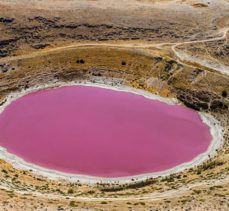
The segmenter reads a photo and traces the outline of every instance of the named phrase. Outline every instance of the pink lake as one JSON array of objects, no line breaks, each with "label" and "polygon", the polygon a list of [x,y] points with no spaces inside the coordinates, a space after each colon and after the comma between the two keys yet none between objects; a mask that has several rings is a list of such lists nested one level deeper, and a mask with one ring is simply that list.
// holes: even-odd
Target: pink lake
[{"label": "pink lake", "polygon": [[201,153],[206,151],[212,139],[208,126],[203,123],[198,113],[190,109],[177,105],[170,105],[156,100],[152,100],[136,94],[89,86],[67,86],[59,88],[38,91],[19,98],[11,103],[0,115],[0,145],[9,152],[22,158],[26,161],[46,168],[69,173],[112,178],[158,172],[169,169],[183,163],[190,161]]}]

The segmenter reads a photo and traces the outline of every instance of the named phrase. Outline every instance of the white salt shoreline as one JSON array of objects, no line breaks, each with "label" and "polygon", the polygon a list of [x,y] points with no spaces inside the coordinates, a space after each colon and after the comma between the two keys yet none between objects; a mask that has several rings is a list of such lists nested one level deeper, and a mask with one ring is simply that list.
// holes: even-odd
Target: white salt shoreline
[{"label": "white salt shoreline", "polygon": [[[107,178],[91,176],[74,174],[66,173],[41,167],[27,162],[15,155],[8,153],[6,149],[0,146],[0,159],[5,160],[10,163],[16,168],[24,170],[32,170],[35,174],[39,175],[55,180],[66,180],[72,182],[91,183],[89,184],[100,183],[126,183],[136,181],[140,181],[144,180],[148,178],[153,178],[161,176],[167,176],[174,173],[180,172],[186,169],[199,165],[205,161],[211,156],[215,155],[217,150],[222,146],[223,142],[223,129],[220,124],[215,118],[210,115],[205,113],[199,112],[200,117],[205,124],[209,126],[212,140],[207,150],[203,153],[199,155],[189,162],[187,162],[167,170],[159,172],[143,174],[134,176],[130,176],[114,178]],[[179,103],[176,99],[172,98],[164,98],[150,93],[145,91],[125,86],[114,86],[97,83],[88,82],[82,81],[84,82],[73,82],[65,83],[61,82],[37,86],[15,93],[11,94],[7,97],[5,102],[0,107],[0,113],[13,101],[29,93],[44,89],[53,88],[64,86],[78,85],[91,86],[103,88],[110,89],[117,91],[122,91],[137,94],[145,97],[149,99],[159,100],[160,101],[172,105],[178,105]]]}]

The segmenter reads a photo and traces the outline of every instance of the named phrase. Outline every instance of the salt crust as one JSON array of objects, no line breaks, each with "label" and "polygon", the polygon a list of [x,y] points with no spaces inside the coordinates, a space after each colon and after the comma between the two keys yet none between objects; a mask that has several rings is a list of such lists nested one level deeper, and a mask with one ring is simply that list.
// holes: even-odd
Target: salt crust
[{"label": "salt crust", "polygon": [[[223,145],[223,129],[218,121],[212,116],[206,113],[199,112],[200,117],[205,124],[209,127],[212,138],[212,140],[208,148],[204,153],[200,154],[192,160],[167,170],[159,172],[143,174],[134,176],[130,176],[114,178],[107,178],[91,176],[75,174],[64,173],[59,171],[52,170],[35,165],[27,162],[17,156],[10,153],[4,148],[0,146],[0,158],[12,164],[16,168],[24,170],[29,170],[38,175],[46,177],[53,180],[66,180],[70,182],[77,182],[93,184],[96,183],[129,183],[135,181],[143,181],[150,178],[155,178],[161,176],[167,176],[201,164],[205,161],[210,157],[215,155],[217,150]],[[12,102],[17,99],[29,93],[41,90],[46,89],[56,88],[64,86],[80,85],[97,87],[114,90],[115,91],[120,91],[132,93],[143,96],[148,99],[157,100],[166,103],[170,105],[182,105],[174,98],[166,98],[155,95],[146,91],[125,86],[121,85],[112,85],[100,83],[95,83],[84,81],[78,82],[67,82],[69,83],[59,82],[53,83],[37,86],[32,87],[28,89],[15,93],[8,95],[4,102],[0,107],[0,113]]]}]

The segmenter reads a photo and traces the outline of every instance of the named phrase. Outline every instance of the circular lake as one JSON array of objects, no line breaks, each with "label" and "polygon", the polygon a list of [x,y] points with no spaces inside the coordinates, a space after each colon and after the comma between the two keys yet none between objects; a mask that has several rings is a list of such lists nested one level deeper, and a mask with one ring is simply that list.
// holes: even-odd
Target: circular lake
[{"label": "circular lake", "polygon": [[67,173],[112,178],[164,171],[191,160],[208,149],[212,139],[208,126],[202,122],[198,112],[179,105],[170,105],[156,100],[148,99],[143,96],[132,93],[91,86],[85,86],[77,85],[39,91],[31,93],[19,98],[8,105],[0,115],[0,146],[6,148],[8,152],[16,155],[25,161],[45,168]]}]

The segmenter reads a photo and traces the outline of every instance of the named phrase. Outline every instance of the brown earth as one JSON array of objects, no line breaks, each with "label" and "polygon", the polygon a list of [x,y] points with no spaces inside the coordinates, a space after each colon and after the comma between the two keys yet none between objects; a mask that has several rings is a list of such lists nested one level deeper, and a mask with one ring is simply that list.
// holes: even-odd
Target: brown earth
[{"label": "brown earth", "polygon": [[[229,164],[229,148],[228,144],[229,132],[229,89],[228,52],[229,2],[221,0],[203,1],[108,1],[104,0],[92,1],[53,0],[29,1],[25,0],[17,1],[0,0],[0,105],[4,103],[8,94],[39,85],[61,81],[73,81],[110,82],[114,85],[121,84],[139,88],[166,97],[175,97],[187,106],[197,110],[208,112],[218,119],[225,130],[224,139],[224,146],[218,150],[217,155],[199,166],[164,178],[150,179],[142,182],[134,181],[130,184],[118,184],[114,185],[102,184],[91,185],[64,181],[53,181],[30,172],[16,169],[5,161],[0,160],[0,210],[117,210],[229,210]],[[194,6],[207,4],[207,7]],[[215,66],[212,61],[216,62],[220,66]],[[181,56],[186,55],[185,59]]]}]

